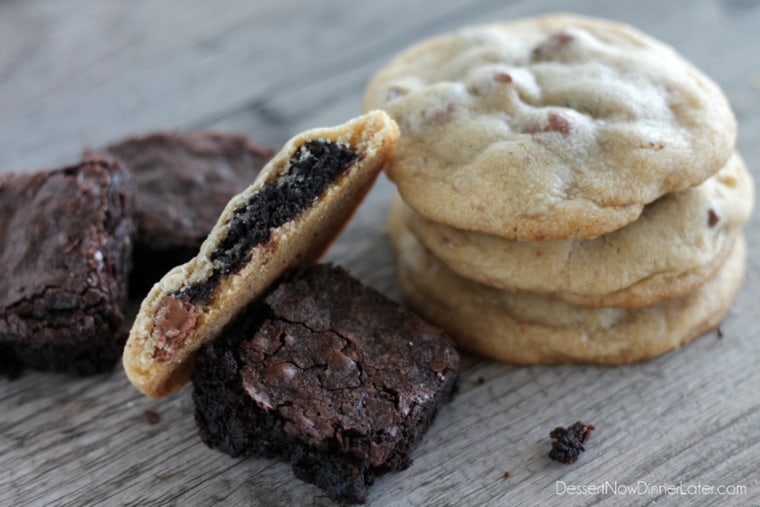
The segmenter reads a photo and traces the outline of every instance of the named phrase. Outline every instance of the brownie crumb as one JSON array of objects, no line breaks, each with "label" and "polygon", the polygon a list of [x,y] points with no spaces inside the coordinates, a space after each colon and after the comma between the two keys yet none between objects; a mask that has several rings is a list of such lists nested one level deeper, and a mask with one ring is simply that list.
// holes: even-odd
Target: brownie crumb
[{"label": "brownie crumb", "polygon": [[551,431],[549,435],[552,440],[552,448],[549,454],[550,459],[566,464],[571,464],[576,462],[580,454],[585,451],[583,444],[589,436],[591,432],[595,430],[595,426],[591,424],[586,424],[581,422],[577,422],[567,428],[558,427]]},{"label": "brownie crumb", "polygon": [[503,479],[507,479],[511,476],[511,472],[507,470],[506,472],[505,470],[502,476]]},{"label": "brownie crumb", "polygon": [[150,410],[145,410],[143,414],[144,419],[147,424],[152,425],[156,425],[160,423],[161,419],[160,415],[154,411]]}]

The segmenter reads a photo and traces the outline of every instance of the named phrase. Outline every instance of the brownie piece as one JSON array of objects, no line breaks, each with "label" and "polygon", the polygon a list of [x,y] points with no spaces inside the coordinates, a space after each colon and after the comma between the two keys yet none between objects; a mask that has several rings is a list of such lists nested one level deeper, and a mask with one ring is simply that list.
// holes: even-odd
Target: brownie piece
[{"label": "brownie piece", "polygon": [[376,475],[408,467],[411,463],[410,452],[432,422],[440,406],[450,398],[456,383],[459,357],[447,335],[374,290],[363,286],[340,267],[320,265],[306,268],[276,287],[261,304],[252,308],[218,340],[201,348],[193,375],[195,415],[203,442],[234,457],[242,455],[280,456],[290,462],[297,477],[317,485],[336,501],[362,504]]},{"label": "brownie piece", "polygon": [[572,425],[566,428],[562,427],[558,427],[551,431],[549,436],[552,440],[552,448],[548,455],[553,460],[566,464],[571,464],[576,462],[581,453],[585,451],[584,443],[591,433],[595,430],[595,426],[578,421]]},{"label": "brownie piece", "polygon": [[130,174],[121,164],[109,159],[94,157],[78,165],[58,170],[28,174],[11,174],[0,177],[0,266],[3,276],[0,292],[0,369],[9,376],[25,366],[36,369],[81,374],[101,372],[111,370],[120,356],[126,335],[120,328],[123,321],[134,231],[134,187]]},{"label": "brownie piece", "polygon": [[229,199],[249,186],[274,153],[271,149],[253,145],[245,136],[202,131],[187,133],[156,133],[142,137],[130,138],[106,148],[106,152],[124,162],[133,173],[137,184],[137,214],[138,232],[135,244],[132,292],[137,294],[145,291],[172,267],[184,263],[197,254],[200,246],[211,230]]}]

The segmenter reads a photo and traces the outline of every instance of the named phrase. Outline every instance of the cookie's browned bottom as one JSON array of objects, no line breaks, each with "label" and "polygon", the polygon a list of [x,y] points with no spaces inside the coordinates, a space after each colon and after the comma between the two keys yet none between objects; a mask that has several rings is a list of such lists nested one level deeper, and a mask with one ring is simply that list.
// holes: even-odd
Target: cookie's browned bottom
[{"label": "cookie's browned bottom", "polygon": [[232,456],[247,455],[280,456],[290,462],[297,477],[317,485],[336,501],[362,503],[376,475],[405,468],[411,463],[410,452],[432,422],[440,405],[449,399],[456,382],[459,358],[449,339],[443,333],[372,289],[365,288],[340,268],[322,265],[308,268],[275,289],[260,306],[247,314],[248,322],[238,322],[227,336],[200,349],[193,378],[196,418],[203,442]]}]

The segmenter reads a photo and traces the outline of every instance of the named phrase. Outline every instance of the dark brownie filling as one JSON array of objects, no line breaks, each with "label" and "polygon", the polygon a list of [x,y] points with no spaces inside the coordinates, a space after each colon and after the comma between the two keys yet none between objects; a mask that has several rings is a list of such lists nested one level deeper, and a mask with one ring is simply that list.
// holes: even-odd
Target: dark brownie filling
[{"label": "dark brownie filling", "polygon": [[226,235],[210,255],[215,267],[212,274],[207,280],[183,288],[178,294],[194,304],[203,304],[209,301],[222,276],[237,273],[250,260],[252,247],[269,242],[272,231],[293,220],[312,204],[326,189],[358,159],[359,155],[344,144],[323,140],[312,140],[302,145],[291,158],[287,172],[264,186],[245,203],[234,211]]},{"label": "dark brownie filling", "polygon": [[130,281],[130,295],[137,297],[142,296],[169,270],[188,261],[196,255],[229,200],[249,186],[276,151],[252,144],[248,138],[240,135],[208,131],[194,131],[189,133],[163,132],[129,138],[105,148],[107,152],[125,163],[132,173],[137,184],[136,207],[137,234],[133,251],[134,267]]}]

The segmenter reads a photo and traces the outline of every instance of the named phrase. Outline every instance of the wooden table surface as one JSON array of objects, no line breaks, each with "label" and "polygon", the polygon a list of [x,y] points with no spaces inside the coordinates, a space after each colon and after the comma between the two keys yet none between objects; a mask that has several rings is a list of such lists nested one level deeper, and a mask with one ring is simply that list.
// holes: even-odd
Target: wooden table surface
[{"label": "wooden table surface", "polygon": [[[473,23],[560,10],[603,16],[629,22],[671,44],[723,86],[738,116],[740,131],[738,145],[752,170],[760,177],[760,3],[756,0],[611,2],[607,1],[387,0],[379,2],[282,0],[209,2],[178,0],[100,1],[0,0],[0,171],[41,169],[75,161],[83,146],[98,146],[129,134],[161,129],[217,128],[248,133],[258,142],[277,146],[304,128],[338,123],[359,113],[363,87],[370,75],[395,52],[421,38]],[[410,469],[381,477],[371,491],[369,505],[685,505],[760,505],[760,304],[759,224],[756,214],[746,229],[751,254],[744,287],[722,327],[723,339],[713,332],[678,351],[642,364],[615,368],[590,366],[516,367],[464,355],[459,397],[444,409],[417,451]],[[161,401],[146,399],[130,386],[120,368],[109,375],[84,378],[29,372],[16,381],[0,380],[0,505],[329,505],[319,490],[295,479],[286,464],[266,459],[233,459],[205,447],[197,437],[189,388]],[[394,262],[384,231],[385,213],[393,188],[382,179],[328,255],[365,282],[398,299]],[[598,426],[578,464],[564,467],[547,459],[550,429],[581,419]],[[680,486],[685,494],[695,485],[745,487],[744,495],[670,494],[660,486]],[[569,494],[570,488],[605,484],[616,490],[598,494]],[[648,494],[622,494],[622,486],[649,487]],[[143,419],[146,409],[160,414],[160,423],[151,426]]]}]

